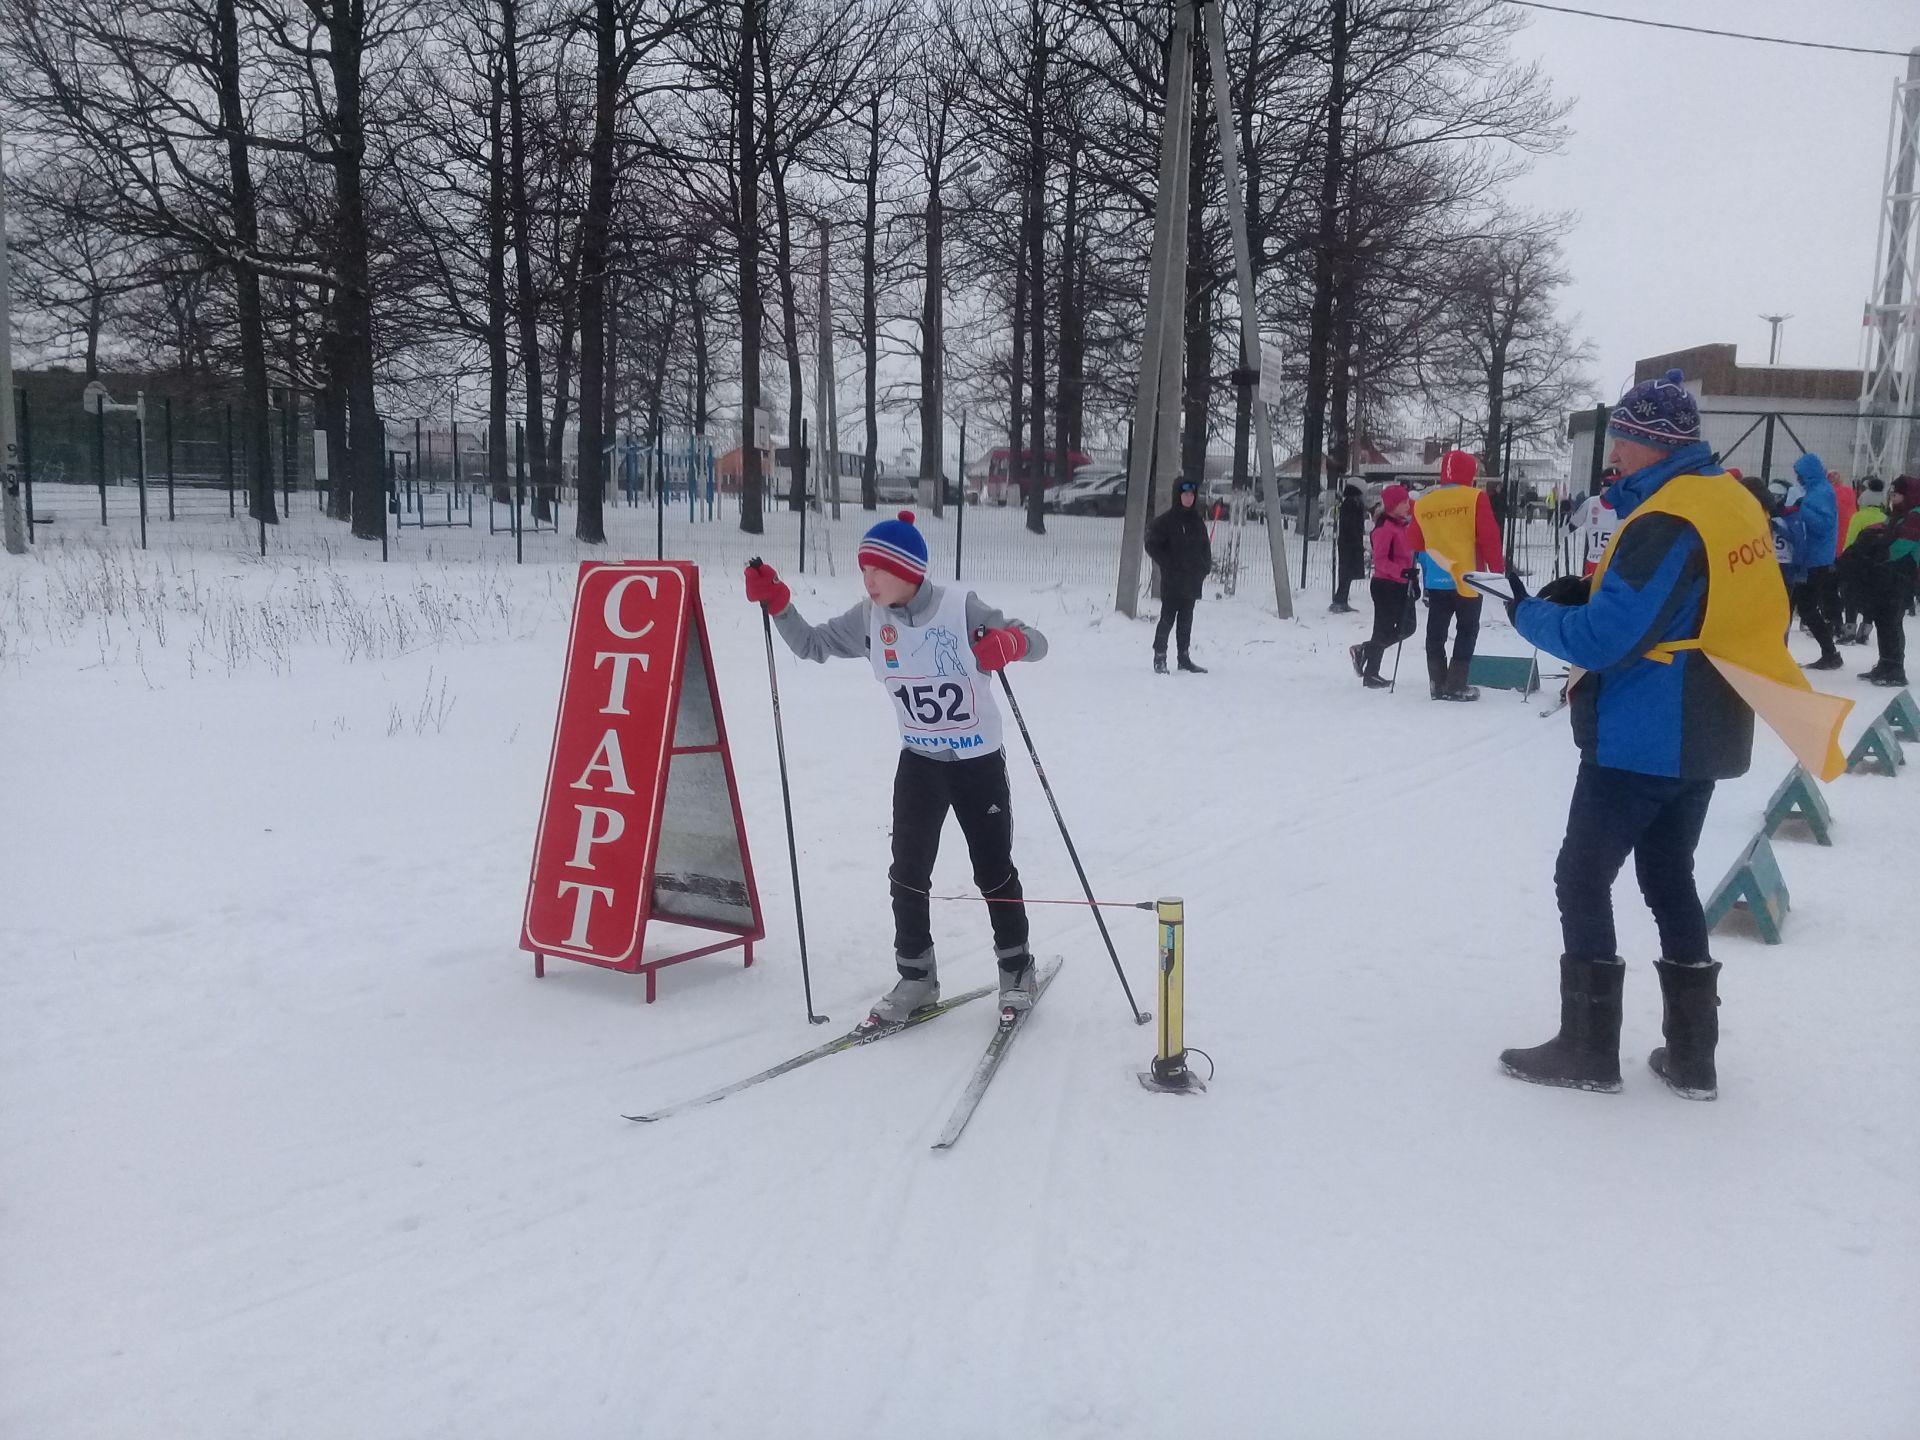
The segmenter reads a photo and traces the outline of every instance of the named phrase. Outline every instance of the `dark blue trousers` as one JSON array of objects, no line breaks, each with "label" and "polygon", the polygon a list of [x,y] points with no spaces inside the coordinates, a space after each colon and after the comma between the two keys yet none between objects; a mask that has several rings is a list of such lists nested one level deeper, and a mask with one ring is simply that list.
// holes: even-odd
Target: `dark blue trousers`
[{"label": "dark blue trousers", "polygon": [[1712,780],[1691,781],[1650,775],[1583,762],[1574,788],[1566,832],[1554,875],[1566,954],[1590,960],[1617,956],[1611,887],[1629,855],[1633,856],[1638,884],[1658,926],[1664,960],[1694,964],[1710,958],[1703,909],[1694,878],[1694,855],[1714,790]]}]

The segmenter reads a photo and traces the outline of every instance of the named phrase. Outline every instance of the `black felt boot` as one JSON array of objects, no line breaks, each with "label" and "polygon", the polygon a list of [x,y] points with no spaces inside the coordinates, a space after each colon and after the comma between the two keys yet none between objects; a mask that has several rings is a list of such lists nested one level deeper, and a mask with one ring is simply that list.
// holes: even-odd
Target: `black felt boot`
[{"label": "black felt boot", "polygon": [[1663,995],[1663,1034],[1667,1043],[1651,1052],[1648,1064],[1676,1094],[1692,1100],[1714,1100],[1717,1096],[1715,1053],[1718,1038],[1717,979],[1721,964],[1683,965],[1660,961],[1655,963]]},{"label": "black felt boot", "polygon": [[1621,997],[1625,968],[1618,958],[1594,960],[1565,955],[1561,957],[1561,1021],[1559,1034],[1544,1044],[1526,1049],[1510,1049],[1501,1053],[1501,1064],[1511,1076],[1534,1083],[1613,1093],[1622,1089],[1618,1055],[1622,1007]]}]

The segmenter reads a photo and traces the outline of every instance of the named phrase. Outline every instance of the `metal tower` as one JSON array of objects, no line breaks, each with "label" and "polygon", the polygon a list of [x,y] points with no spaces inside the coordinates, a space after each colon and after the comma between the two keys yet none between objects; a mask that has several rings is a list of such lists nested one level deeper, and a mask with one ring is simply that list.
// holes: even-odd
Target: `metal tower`
[{"label": "metal tower", "polygon": [[1875,280],[1865,312],[1864,375],[1853,461],[1853,477],[1874,473],[1888,479],[1918,470],[1914,448],[1920,434],[1913,417],[1920,408],[1920,47],[1910,53],[1906,78],[1895,87],[1887,160],[1880,241],[1877,250]]}]

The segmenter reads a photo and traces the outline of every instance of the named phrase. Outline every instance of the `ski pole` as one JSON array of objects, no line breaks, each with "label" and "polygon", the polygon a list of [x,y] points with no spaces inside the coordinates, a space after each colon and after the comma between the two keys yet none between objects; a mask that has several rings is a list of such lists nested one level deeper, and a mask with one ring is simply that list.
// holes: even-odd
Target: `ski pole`
[{"label": "ski pole", "polygon": [[[788,844],[804,995],[809,1024],[826,1024],[829,1017],[815,1013],[811,998],[810,975],[794,827],[770,614],[764,602],[761,606],[769,677],[771,699]],[[749,566],[757,571],[762,567],[762,558],[755,556]]]},{"label": "ski pole", "polygon": [[1138,1007],[1083,867],[1017,701],[1006,670],[1002,668],[998,673],[1011,709],[1087,899],[1097,926],[1108,951],[1137,1025],[1149,1024],[1152,1016]]},{"label": "ski pole", "polygon": [[1396,641],[1393,669],[1389,687],[1389,694],[1395,693],[1397,685],[1397,677],[1404,640],[1413,632],[1409,627],[1417,606],[1417,600],[1410,578],[1408,588],[1408,598],[1401,622],[1398,628],[1401,633]]}]

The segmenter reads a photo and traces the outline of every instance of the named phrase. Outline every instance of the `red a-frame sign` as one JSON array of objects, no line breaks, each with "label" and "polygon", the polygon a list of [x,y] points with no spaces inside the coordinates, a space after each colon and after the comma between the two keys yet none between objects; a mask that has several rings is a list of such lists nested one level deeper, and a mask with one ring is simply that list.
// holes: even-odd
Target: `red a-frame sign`
[{"label": "red a-frame sign", "polygon": [[[658,968],[740,945],[748,965],[764,932],[694,566],[683,562],[583,562],[580,571],[553,747],[523,920],[521,947],[534,953],[537,976],[549,954],[647,976],[646,1001],[654,1001]],[[725,933],[730,939],[648,959],[644,945],[649,920]]]}]

